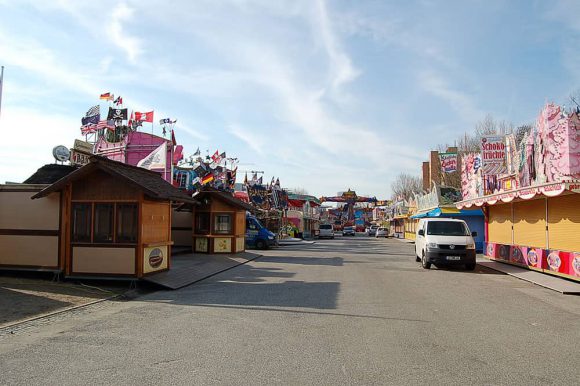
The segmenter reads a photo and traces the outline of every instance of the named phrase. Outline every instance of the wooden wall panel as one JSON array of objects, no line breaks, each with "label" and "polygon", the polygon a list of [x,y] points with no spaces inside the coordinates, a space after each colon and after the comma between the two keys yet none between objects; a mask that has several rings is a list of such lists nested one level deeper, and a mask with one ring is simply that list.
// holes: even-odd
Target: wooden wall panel
[{"label": "wooden wall panel", "polygon": [[570,251],[580,252],[580,194],[573,194],[569,195],[555,197],[548,200],[548,210],[549,248]]},{"label": "wooden wall panel", "polygon": [[511,204],[500,204],[489,207],[489,242],[504,244],[512,244],[512,213]]},{"label": "wooden wall panel", "polygon": [[0,244],[2,247],[2,253],[0,253],[0,265],[9,265],[54,268],[58,268],[58,236],[32,236],[0,235]]},{"label": "wooden wall panel", "polygon": [[165,202],[143,201],[142,206],[142,222],[141,226],[142,234],[142,238],[141,242],[146,244],[150,243],[170,241],[170,230],[171,224],[170,211],[172,210],[169,202]]},{"label": "wooden wall panel", "polygon": [[546,215],[545,198],[533,200],[513,203],[514,213],[514,245],[530,246],[546,248]]},{"label": "wooden wall panel", "polygon": [[72,260],[72,273],[112,274],[135,274],[135,248],[121,248],[73,247]]},{"label": "wooden wall panel", "polygon": [[92,173],[89,177],[73,182],[72,195],[72,200],[108,200],[112,201],[119,200],[136,200],[141,195],[141,191],[127,183],[114,178],[108,174],[99,170]]},{"label": "wooden wall panel", "polygon": [[0,229],[21,229],[44,230],[59,230],[60,193],[53,193],[43,198],[31,200],[31,197],[38,191],[0,191]]},{"label": "wooden wall panel", "polygon": [[241,211],[236,213],[235,220],[235,235],[238,236],[245,235],[246,229],[246,215],[245,211],[243,212],[242,213]]},{"label": "wooden wall panel", "polygon": [[221,201],[214,198],[212,198],[211,205],[211,211],[214,212],[230,212],[235,211],[235,209],[229,205]]}]

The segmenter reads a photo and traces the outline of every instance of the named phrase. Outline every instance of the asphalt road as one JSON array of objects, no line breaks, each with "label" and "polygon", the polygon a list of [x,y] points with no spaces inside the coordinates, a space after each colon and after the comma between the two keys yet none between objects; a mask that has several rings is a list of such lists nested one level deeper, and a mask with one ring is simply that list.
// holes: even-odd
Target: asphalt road
[{"label": "asphalt road", "polygon": [[522,384],[578,384],[580,377],[580,297],[562,295],[520,280],[478,267],[474,272],[438,269],[424,270],[414,261],[411,245],[395,240],[338,237],[307,246],[266,251],[264,257],[178,291],[158,291],[127,302],[113,302],[33,324],[10,335],[0,335],[0,384],[242,384],[246,385],[267,384],[325,385],[336,384]]}]

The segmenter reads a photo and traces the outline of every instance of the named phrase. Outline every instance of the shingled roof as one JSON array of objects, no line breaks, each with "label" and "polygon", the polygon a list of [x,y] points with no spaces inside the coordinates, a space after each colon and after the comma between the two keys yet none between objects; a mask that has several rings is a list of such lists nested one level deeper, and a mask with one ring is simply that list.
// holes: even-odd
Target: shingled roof
[{"label": "shingled roof", "polygon": [[251,205],[246,203],[234,197],[231,193],[218,190],[214,188],[209,187],[205,187],[200,191],[194,194],[193,197],[195,200],[200,201],[205,197],[216,198],[220,199],[225,202],[235,207],[249,211],[256,209]]},{"label": "shingled roof", "polygon": [[152,198],[169,200],[196,204],[198,201],[182,191],[176,188],[162,178],[159,173],[151,171],[138,167],[111,160],[104,157],[93,155],[88,164],[65,176],[32,197],[33,199],[43,197],[53,192],[63,189],[67,184],[91,173],[96,170],[100,170],[106,173],[123,180],[134,186]]},{"label": "shingled roof", "polygon": [[47,164],[38,169],[38,170],[22,183],[27,184],[51,184],[55,182],[69,174],[78,169],[78,166],[63,165],[57,164]]}]

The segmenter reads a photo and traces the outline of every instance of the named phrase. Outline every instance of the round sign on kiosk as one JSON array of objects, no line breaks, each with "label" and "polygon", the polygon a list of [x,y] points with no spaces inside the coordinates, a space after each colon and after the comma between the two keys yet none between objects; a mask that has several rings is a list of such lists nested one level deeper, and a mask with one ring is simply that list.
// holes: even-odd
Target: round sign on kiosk
[{"label": "round sign on kiosk", "polygon": [[66,147],[62,145],[57,145],[59,146],[54,147],[52,153],[56,161],[64,162],[69,160],[70,158],[70,150]]}]

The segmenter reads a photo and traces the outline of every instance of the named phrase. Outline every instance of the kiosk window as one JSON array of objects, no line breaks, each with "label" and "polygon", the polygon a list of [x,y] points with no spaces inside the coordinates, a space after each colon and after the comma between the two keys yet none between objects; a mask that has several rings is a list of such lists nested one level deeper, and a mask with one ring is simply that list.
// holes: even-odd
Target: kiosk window
[{"label": "kiosk window", "polygon": [[232,226],[231,215],[227,214],[217,214],[215,217],[215,233],[226,234],[228,234],[232,232]]},{"label": "kiosk window", "polygon": [[84,203],[76,203],[72,205],[72,242],[91,242],[91,227],[92,205]]},{"label": "kiosk window", "polygon": [[116,242],[121,243],[135,243],[137,240],[137,204],[118,204],[117,207]]},{"label": "kiosk window", "polygon": [[98,243],[113,243],[113,222],[114,204],[95,204],[94,217],[94,231],[93,242]]},{"label": "kiosk window", "polygon": [[209,213],[205,213],[201,212],[200,213],[196,213],[195,218],[195,233],[200,234],[208,234],[210,230],[210,217]]}]

